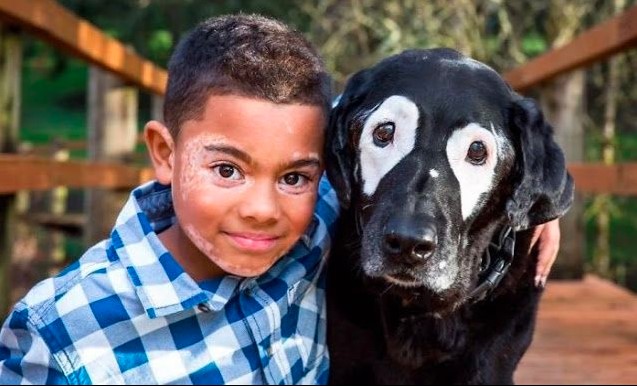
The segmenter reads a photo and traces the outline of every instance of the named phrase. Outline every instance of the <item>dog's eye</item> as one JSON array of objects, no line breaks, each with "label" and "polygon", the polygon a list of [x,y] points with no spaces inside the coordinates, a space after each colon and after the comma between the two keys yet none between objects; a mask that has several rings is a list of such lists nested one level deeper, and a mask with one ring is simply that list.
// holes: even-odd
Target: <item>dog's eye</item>
[{"label": "dog's eye", "polygon": [[485,162],[487,155],[487,151],[486,147],[482,141],[473,141],[470,146],[467,153],[467,161],[475,165],[481,165]]},{"label": "dog's eye", "polygon": [[389,122],[378,125],[374,130],[373,133],[373,140],[375,145],[381,147],[385,147],[393,141],[394,134],[395,128],[395,124],[392,122]]}]

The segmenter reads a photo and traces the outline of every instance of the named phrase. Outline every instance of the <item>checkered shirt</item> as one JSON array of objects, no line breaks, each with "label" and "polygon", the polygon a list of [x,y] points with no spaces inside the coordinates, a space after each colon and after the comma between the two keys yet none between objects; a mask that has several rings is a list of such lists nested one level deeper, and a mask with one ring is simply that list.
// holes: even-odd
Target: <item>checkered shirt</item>
[{"label": "checkered shirt", "polygon": [[153,181],[134,190],[119,216],[110,238],[92,247],[75,263],[55,277],[40,282],[15,307],[0,330],[0,384],[169,384],[326,384],[329,361],[325,344],[324,264],[338,212],[337,198],[324,177],[319,188],[319,196],[312,224],[295,247],[266,273],[256,278],[243,278],[230,275],[198,283],[188,276],[161,243],[156,235],[176,221],[172,205],[170,188]]}]

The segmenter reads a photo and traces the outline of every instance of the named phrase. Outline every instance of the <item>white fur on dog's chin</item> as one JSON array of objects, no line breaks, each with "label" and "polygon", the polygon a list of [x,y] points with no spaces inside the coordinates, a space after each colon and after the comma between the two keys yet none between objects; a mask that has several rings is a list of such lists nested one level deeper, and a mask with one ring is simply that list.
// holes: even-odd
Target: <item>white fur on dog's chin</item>
[{"label": "white fur on dog's chin", "polygon": [[[482,206],[481,197],[491,189],[493,184],[495,175],[494,171],[498,160],[498,141],[494,133],[476,123],[471,123],[466,126],[455,131],[448,140],[446,150],[449,163],[454,174],[460,185],[461,205],[462,216],[465,220],[474,212]],[[474,165],[467,160],[467,152],[472,142],[481,140],[487,148],[487,157],[484,165]]]},{"label": "white fur on dog's chin", "polygon": [[423,279],[415,279],[411,281],[402,280],[390,275],[383,275],[383,278],[390,283],[406,288],[425,287],[436,293],[440,294],[452,287],[453,284],[458,275],[458,265],[453,263],[449,264],[445,259],[432,268]]},{"label": "white fur on dog's chin", "polygon": [[424,279],[425,286],[436,293],[442,293],[451,288],[458,276],[459,270],[458,262],[454,260],[444,259],[439,262],[439,263],[432,266]]},{"label": "white fur on dog's chin", "polygon": [[413,280],[415,281],[406,281],[398,279],[390,275],[384,275],[383,278],[387,281],[393,284],[404,287],[409,288],[422,287],[423,283],[419,281]]},{"label": "white fur on dog's chin", "polygon": [[[363,193],[369,196],[373,195],[381,179],[408,154],[414,149],[419,118],[419,111],[415,103],[403,96],[395,95],[384,100],[372,114],[366,119],[359,142],[361,175],[363,183]],[[374,130],[377,126],[390,122],[395,123],[394,140],[385,147],[380,147],[374,144],[373,137]]]}]

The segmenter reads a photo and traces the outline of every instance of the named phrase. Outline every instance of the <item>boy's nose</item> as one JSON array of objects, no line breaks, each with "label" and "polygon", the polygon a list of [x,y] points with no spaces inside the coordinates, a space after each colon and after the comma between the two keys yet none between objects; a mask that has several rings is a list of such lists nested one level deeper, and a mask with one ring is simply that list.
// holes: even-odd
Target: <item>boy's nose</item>
[{"label": "boy's nose", "polygon": [[264,184],[256,184],[245,197],[239,209],[239,213],[242,218],[251,219],[260,223],[264,223],[278,220],[280,213],[280,208],[277,195],[276,187],[263,186]]}]

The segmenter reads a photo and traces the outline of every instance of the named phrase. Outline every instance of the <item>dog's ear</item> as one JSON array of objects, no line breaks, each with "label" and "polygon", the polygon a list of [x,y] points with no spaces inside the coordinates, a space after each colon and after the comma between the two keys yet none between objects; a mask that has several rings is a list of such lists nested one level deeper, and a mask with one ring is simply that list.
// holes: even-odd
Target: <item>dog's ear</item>
[{"label": "dog's ear", "polygon": [[564,154],[553,138],[553,130],[551,126],[545,119],[540,109],[534,100],[527,98],[519,98],[513,104],[511,111],[511,124],[517,144],[515,144],[517,153],[516,172],[513,195],[507,204],[507,212],[513,228],[517,230],[526,229],[546,222],[561,216],[569,209],[573,199],[574,189],[573,179],[567,171]]},{"label": "dog's ear", "polygon": [[326,168],[328,178],[337,192],[340,204],[345,210],[351,205],[352,185],[357,177],[354,170],[356,166],[356,150],[352,140],[354,112],[362,101],[364,91],[368,88],[369,70],[362,70],[353,75],[348,81],[345,88],[336,105],[332,109],[330,116],[325,146]]}]

